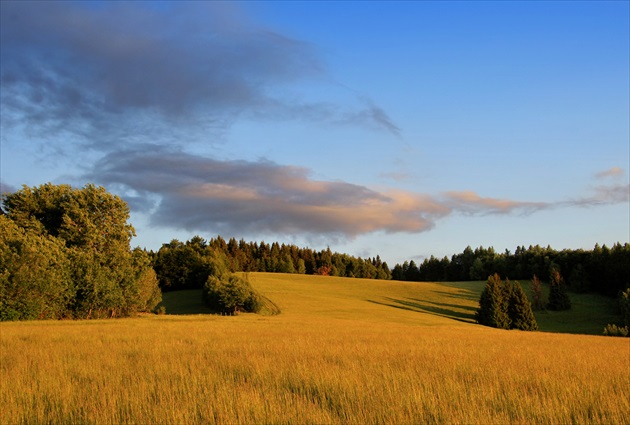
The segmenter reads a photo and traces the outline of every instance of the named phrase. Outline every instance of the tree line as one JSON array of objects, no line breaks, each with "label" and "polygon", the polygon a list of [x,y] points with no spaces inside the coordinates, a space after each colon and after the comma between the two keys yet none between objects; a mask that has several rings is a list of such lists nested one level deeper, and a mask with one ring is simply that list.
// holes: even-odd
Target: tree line
[{"label": "tree line", "polygon": [[220,236],[206,240],[198,235],[185,242],[174,240],[165,244],[156,252],[151,253],[154,267],[163,291],[183,289],[202,288],[208,277],[213,273],[212,268],[219,257],[225,263],[230,272],[264,272],[309,274],[376,279],[391,279],[391,273],[386,262],[381,261],[379,256],[364,259],[334,252],[328,248],[320,251],[286,244],[258,242],[247,242],[231,238],[227,241]]},{"label": "tree line", "polygon": [[508,250],[502,253],[496,252],[492,247],[488,248],[479,247],[474,250],[469,246],[461,253],[439,259],[432,256],[426,259],[418,266],[413,260],[395,265],[391,272],[393,279],[411,281],[457,281],[484,280],[495,273],[513,279],[528,280],[535,276],[546,281],[551,281],[551,274],[555,269],[565,278],[570,289],[576,292],[595,292],[614,297],[630,285],[630,244],[616,243],[611,247],[597,245],[591,250],[555,250],[548,246],[544,248],[538,245],[526,248],[518,246],[513,254]]}]

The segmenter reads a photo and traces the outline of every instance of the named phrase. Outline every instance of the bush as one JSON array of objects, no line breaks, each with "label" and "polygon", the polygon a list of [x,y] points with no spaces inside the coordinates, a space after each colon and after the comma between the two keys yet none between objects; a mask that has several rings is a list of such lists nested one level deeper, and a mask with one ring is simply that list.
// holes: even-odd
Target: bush
[{"label": "bush", "polygon": [[629,335],[629,327],[627,326],[618,326],[614,324],[608,324],[605,328],[603,332],[603,335],[608,336],[613,336],[628,337]]},{"label": "bush", "polygon": [[220,276],[210,276],[203,288],[203,296],[206,303],[212,310],[220,312],[238,313],[239,311],[254,312],[259,312],[262,306],[262,302],[259,295],[251,286],[247,280],[234,274],[224,274]]}]

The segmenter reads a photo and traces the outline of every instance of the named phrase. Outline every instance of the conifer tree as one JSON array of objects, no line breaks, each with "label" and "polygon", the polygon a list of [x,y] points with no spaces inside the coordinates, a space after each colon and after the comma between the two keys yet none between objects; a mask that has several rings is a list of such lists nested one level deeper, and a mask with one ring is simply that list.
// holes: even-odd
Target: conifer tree
[{"label": "conifer tree", "polygon": [[504,286],[510,286],[510,297],[508,301],[508,315],[510,319],[510,329],[515,329],[533,331],[537,330],[538,326],[529,301],[523,289],[518,281],[512,282],[506,281]]},{"label": "conifer tree", "polygon": [[476,314],[476,319],[478,323],[484,325],[501,329],[510,329],[510,322],[507,310],[507,300],[505,296],[502,282],[498,274],[492,276],[489,276],[485,287],[481,295],[479,302],[479,308]]},{"label": "conifer tree", "polygon": [[551,286],[550,290],[548,307],[549,309],[558,311],[571,309],[571,303],[564,280],[558,269],[554,268],[550,272],[551,282]]}]

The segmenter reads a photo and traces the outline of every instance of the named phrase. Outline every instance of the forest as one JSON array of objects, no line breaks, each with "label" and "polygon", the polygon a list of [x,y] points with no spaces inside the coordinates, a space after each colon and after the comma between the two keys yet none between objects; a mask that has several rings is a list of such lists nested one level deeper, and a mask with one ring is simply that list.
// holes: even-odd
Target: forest
[{"label": "forest", "polygon": [[461,253],[439,259],[432,256],[422,262],[419,266],[412,260],[401,265],[397,264],[392,270],[392,278],[396,280],[413,281],[453,281],[484,280],[495,273],[511,279],[530,280],[535,276],[544,281],[550,282],[552,271],[557,270],[563,276],[571,290],[577,292],[594,292],[610,296],[616,296],[622,291],[630,286],[630,244],[616,243],[611,247],[597,245],[591,250],[555,250],[548,246],[544,248],[540,246],[517,247],[514,254],[507,250],[498,254],[492,247],[488,248],[479,247],[474,250],[469,246]]}]

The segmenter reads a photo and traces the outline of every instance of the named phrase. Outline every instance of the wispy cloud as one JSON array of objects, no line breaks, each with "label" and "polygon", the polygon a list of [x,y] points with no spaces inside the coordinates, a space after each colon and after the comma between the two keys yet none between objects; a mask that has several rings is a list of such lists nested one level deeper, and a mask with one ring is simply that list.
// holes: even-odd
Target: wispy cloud
[{"label": "wispy cloud", "polygon": [[191,133],[227,128],[242,115],[256,116],[261,109],[271,119],[298,119],[350,124],[381,129],[397,134],[399,130],[383,110],[374,103],[365,109],[358,98],[351,107],[301,99],[300,92],[293,83],[307,81],[327,81],[327,71],[314,46],[251,23],[235,4],[220,2],[184,2],[161,6],[147,2],[108,2],[92,8],[88,2],[43,2],[38,4],[1,1],[1,39],[2,59],[0,67],[2,122],[4,129],[21,125],[41,138],[67,133],[97,149],[108,150],[113,144],[124,145],[148,141],[172,144],[191,141]]},{"label": "wispy cloud", "polygon": [[453,209],[469,214],[507,214],[517,211],[523,213],[531,213],[543,209],[549,208],[553,205],[545,202],[527,202],[493,198],[483,197],[472,191],[452,191],[445,194],[446,204],[450,205]]},{"label": "wispy cloud", "polygon": [[624,170],[619,167],[615,166],[607,170],[596,173],[595,176],[597,179],[610,178],[618,178],[623,176],[624,174]]}]

